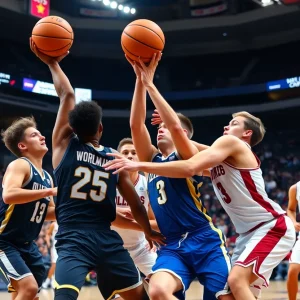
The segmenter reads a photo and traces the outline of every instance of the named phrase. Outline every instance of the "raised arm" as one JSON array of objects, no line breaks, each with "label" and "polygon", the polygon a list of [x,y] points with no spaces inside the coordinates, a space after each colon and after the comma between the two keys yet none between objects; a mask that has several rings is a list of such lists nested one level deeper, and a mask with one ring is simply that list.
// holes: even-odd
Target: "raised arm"
[{"label": "raised arm", "polygon": [[3,199],[4,203],[9,204],[22,204],[32,202],[42,198],[54,196],[57,192],[57,188],[50,188],[38,190],[31,190],[22,188],[23,184],[30,179],[30,166],[28,162],[22,159],[19,159],[12,162],[8,167],[5,174],[3,181]]},{"label": "raised arm", "polygon": [[127,57],[127,59],[132,66],[136,74],[136,79],[135,88],[132,101],[131,111],[130,118],[130,122],[131,134],[133,141],[138,157],[140,161],[150,161],[155,153],[159,151],[155,148],[152,144],[150,135],[147,128],[145,124],[146,116],[146,89],[143,84],[141,80],[141,75],[139,70],[135,62],[131,62]]},{"label": "raised arm", "polygon": [[156,87],[153,82],[154,75],[160,59],[161,55],[154,54],[151,62],[148,67],[140,60],[140,64],[142,68],[140,68],[141,75],[142,81],[147,90],[148,93],[160,116],[162,121],[170,132],[177,151],[183,159],[187,159],[191,157],[198,152],[197,148],[194,145],[189,138],[187,134],[187,130],[182,128],[181,122],[176,113],[163,97],[160,93]]},{"label": "raised arm", "polygon": [[291,219],[294,225],[296,231],[299,232],[300,230],[300,224],[296,219],[296,211],[298,203],[296,196],[297,192],[297,185],[295,184],[289,188],[289,199],[287,211],[287,214]]},{"label": "raised arm", "polygon": [[67,77],[60,67],[59,63],[67,54],[63,56],[57,58],[53,58],[46,55],[38,51],[35,45],[31,39],[31,48],[37,57],[48,66],[52,75],[54,85],[59,98],[60,102],[59,108],[55,124],[52,135],[53,159],[53,167],[56,168],[60,162],[63,156],[73,132],[69,124],[68,119],[68,113],[74,108],[75,104],[75,96],[74,91]]}]

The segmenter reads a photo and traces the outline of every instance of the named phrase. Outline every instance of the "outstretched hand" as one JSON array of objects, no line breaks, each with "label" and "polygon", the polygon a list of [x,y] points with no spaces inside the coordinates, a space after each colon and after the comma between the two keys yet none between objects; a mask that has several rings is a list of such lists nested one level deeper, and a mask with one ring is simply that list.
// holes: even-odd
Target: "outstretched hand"
[{"label": "outstretched hand", "polygon": [[149,244],[149,248],[151,249],[153,248],[153,244],[158,245],[166,245],[165,239],[166,241],[166,239],[161,233],[154,230],[151,230],[150,234],[146,234],[145,232],[145,236]]},{"label": "outstretched hand", "polygon": [[154,75],[159,62],[162,56],[162,55],[161,51],[160,53],[154,53],[153,57],[152,57],[151,61],[147,67],[144,62],[139,58],[139,62],[140,66],[136,66],[140,69],[141,75],[141,79],[145,87],[149,87],[152,83],[153,84]]},{"label": "outstretched hand", "polygon": [[112,156],[116,158],[115,159],[108,162],[103,165],[106,171],[111,170],[116,170],[112,173],[115,174],[117,174],[124,170],[132,172],[134,171],[138,171],[139,166],[139,162],[135,162],[123,157],[124,156],[118,153],[107,153],[108,156]]},{"label": "outstretched hand", "polygon": [[138,68],[138,63],[129,58],[125,53],[125,57],[129,63],[130,63],[133,68],[136,75],[137,79],[141,80],[141,72],[139,66]]},{"label": "outstretched hand", "polygon": [[162,123],[162,120],[157,109],[156,108],[152,114],[151,123],[151,125],[158,125]]},{"label": "outstretched hand", "polygon": [[51,57],[39,51],[34,42],[31,37],[29,41],[30,43],[30,47],[33,53],[43,62],[48,65],[49,65],[53,64],[58,63],[69,54],[69,51],[65,54],[61,56],[57,57]]}]

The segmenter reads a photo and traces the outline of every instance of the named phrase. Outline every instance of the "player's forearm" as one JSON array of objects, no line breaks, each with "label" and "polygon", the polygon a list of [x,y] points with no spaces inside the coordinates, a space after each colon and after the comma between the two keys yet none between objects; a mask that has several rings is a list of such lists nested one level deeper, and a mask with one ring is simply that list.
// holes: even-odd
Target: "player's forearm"
[{"label": "player's forearm", "polygon": [[23,204],[35,201],[43,198],[48,197],[53,195],[53,190],[52,188],[37,190],[28,190],[20,188],[11,188],[13,189],[5,190],[3,192],[3,201],[7,204]]},{"label": "player's forearm", "polygon": [[191,141],[197,148],[199,152],[205,150],[209,148],[209,146],[207,145],[198,143],[194,141]]},{"label": "player's forearm", "polygon": [[179,119],[176,113],[163,97],[158,90],[154,84],[149,85],[151,86],[147,86],[147,90],[150,97],[153,103],[158,111],[161,118],[170,132],[177,128],[181,128],[180,120]]},{"label": "player's forearm", "polygon": [[120,213],[117,212],[116,217],[116,218],[112,223],[113,226],[125,229],[127,229],[139,231],[143,231],[140,225],[138,224],[133,220],[131,220],[125,217]]},{"label": "player's forearm", "polygon": [[149,220],[151,228],[156,231],[160,232],[160,230],[156,221],[157,220]]},{"label": "player's forearm", "polygon": [[146,117],[146,89],[142,83],[141,80],[137,79],[136,81],[134,93],[132,101],[131,111],[130,118],[130,125],[132,129],[136,129],[139,126],[144,126],[145,121]]},{"label": "player's forearm", "polygon": [[183,160],[185,161],[180,161],[163,163],[159,163],[139,162],[138,165],[138,169],[141,171],[145,172],[159,175],[172,178],[187,178],[192,176],[196,174],[196,173],[192,165],[188,160]]},{"label": "player's forearm", "polygon": [[55,207],[51,206],[49,206],[47,212],[45,220],[50,221],[55,221],[56,219],[55,211]]},{"label": "player's forearm", "polygon": [[133,216],[136,221],[141,227],[145,233],[145,234],[149,234],[151,232],[151,228],[147,213],[146,209],[145,208],[141,203],[138,199],[135,205],[130,205]]},{"label": "player's forearm", "polygon": [[49,67],[50,70],[52,75],[54,85],[59,98],[61,99],[59,100],[63,100],[66,95],[70,94],[74,94],[74,90],[70,83],[69,79],[68,78],[62,70],[59,64],[57,63],[53,63],[55,64],[50,64]]},{"label": "player's forearm", "polygon": [[294,224],[297,223],[296,216],[296,212],[289,209],[287,209],[287,214],[290,218]]}]

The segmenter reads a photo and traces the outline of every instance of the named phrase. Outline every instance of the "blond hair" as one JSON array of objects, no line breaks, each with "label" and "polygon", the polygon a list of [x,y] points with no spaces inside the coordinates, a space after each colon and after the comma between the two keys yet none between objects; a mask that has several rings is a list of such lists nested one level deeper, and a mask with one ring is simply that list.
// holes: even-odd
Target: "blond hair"
[{"label": "blond hair", "polygon": [[37,126],[34,117],[27,117],[25,118],[21,118],[14,121],[11,126],[6,129],[6,130],[1,132],[2,139],[5,145],[12,153],[18,157],[19,157],[23,156],[18,146],[19,143],[23,140],[26,129],[32,127],[36,128]]},{"label": "blond hair", "polygon": [[261,142],[266,132],[264,125],[260,119],[245,111],[241,111],[243,112],[239,112],[232,114],[233,119],[234,118],[240,116],[245,118],[246,119],[244,122],[246,131],[247,130],[252,130],[252,135],[250,141],[250,146],[254,146]]}]

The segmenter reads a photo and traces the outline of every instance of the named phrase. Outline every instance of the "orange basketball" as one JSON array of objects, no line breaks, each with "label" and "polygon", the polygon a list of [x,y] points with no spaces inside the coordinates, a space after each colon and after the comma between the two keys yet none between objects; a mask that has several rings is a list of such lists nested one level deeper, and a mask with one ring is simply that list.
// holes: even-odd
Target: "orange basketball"
[{"label": "orange basketball", "polygon": [[145,19],[140,19],[134,21],[127,25],[123,31],[121,38],[121,42],[122,48],[126,55],[131,59],[135,61],[138,61],[139,56],[143,62],[150,62],[152,57],[154,53],[158,53],[162,51],[164,47],[165,43],[165,39],[164,34],[160,27],[155,23],[149,20]]},{"label": "orange basketball", "polygon": [[72,28],[68,22],[61,17],[53,16],[48,16],[38,21],[34,27],[32,33],[32,38],[37,47],[39,51],[52,57],[55,57],[63,55],[69,50],[72,45],[74,36]]}]

